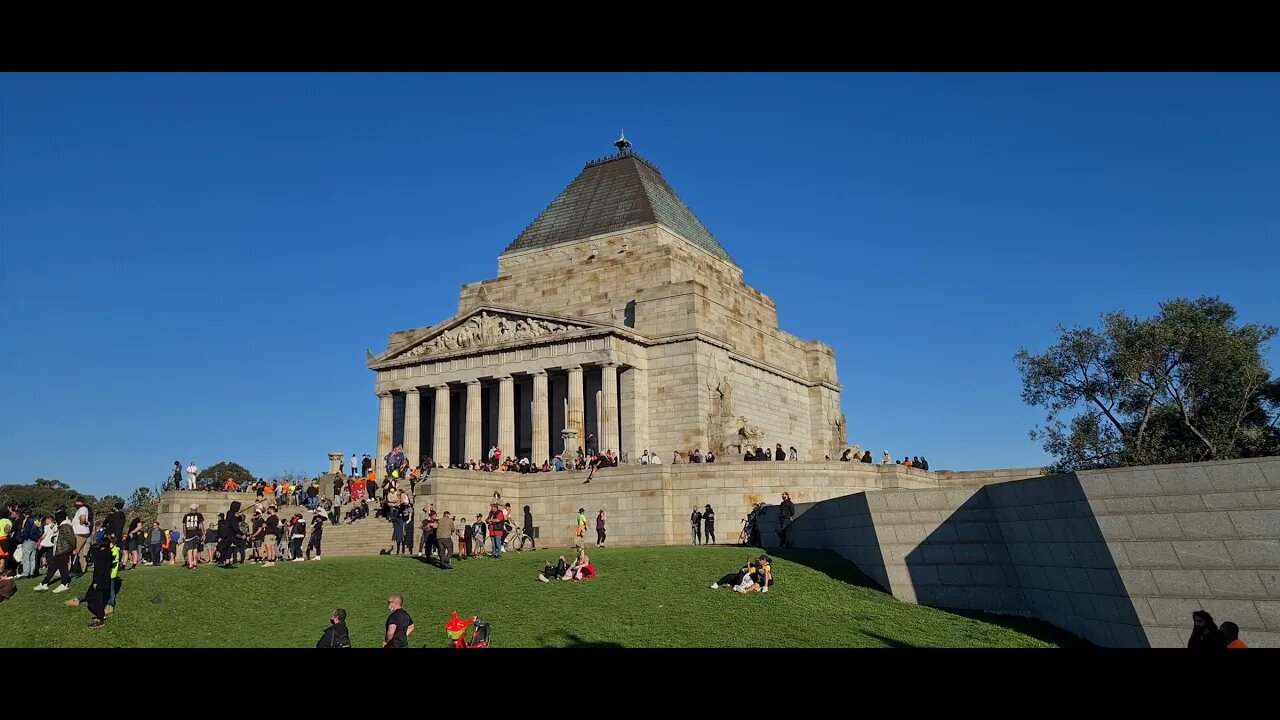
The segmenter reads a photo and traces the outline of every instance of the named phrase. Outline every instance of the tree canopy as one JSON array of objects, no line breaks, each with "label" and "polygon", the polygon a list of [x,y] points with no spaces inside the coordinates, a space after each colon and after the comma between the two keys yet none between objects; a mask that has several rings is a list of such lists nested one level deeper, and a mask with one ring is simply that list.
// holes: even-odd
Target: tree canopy
[{"label": "tree canopy", "polygon": [[1055,459],[1054,469],[1062,471],[1135,465],[1219,460],[1280,454],[1280,382],[1272,379],[1262,353],[1278,329],[1261,323],[1237,324],[1235,307],[1215,297],[1165,301],[1155,316],[1144,320],[1121,312],[1103,314],[1099,328],[1058,327],[1058,342],[1039,355],[1022,348],[1015,356],[1023,384],[1022,398],[1027,404],[1047,409],[1046,423],[1030,432]]},{"label": "tree canopy", "polygon": [[74,498],[80,496],[84,498],[86,503],[94,508],[95,517],[121,498],[113,496],[104,497],[100,500],[91,495],[79,492],[60,480],[37,478],[35,482],[29,485],[0,485],[0,502],[4,507],[13,506],[20,508],[29,508],[41,515],[52,515],[60,506],[72,511]]},{"label": "tree canopy", "polygon": [[257,478],[237,463],[225,461],[202,470],[197,476],[197,484],[202,487],[213,486],[221,487],[229,478],[234,480],[239,484],[256,482]]}]

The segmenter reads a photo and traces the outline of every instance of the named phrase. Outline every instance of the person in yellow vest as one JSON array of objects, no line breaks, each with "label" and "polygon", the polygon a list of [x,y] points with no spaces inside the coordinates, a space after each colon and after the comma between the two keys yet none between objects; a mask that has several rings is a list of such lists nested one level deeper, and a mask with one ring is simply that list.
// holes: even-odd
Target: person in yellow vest
[{"label": "person in yellow vest", "polygon": [[587,523],[587,519],[585,513],[585,508],[579,508],[576,521],[575,537],[573,543],[573,547],[580,549],[584,547],[584,539]]}]

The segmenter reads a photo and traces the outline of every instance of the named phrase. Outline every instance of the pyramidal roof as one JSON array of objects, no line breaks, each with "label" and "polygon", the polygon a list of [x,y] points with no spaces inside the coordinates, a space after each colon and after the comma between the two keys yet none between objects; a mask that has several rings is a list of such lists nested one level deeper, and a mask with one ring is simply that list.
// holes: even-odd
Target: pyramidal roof
[{"label": "pyramidal roof", "polygon": [[695,245],[730,263],[737,264],[665,180],[656,166],[627,149],[628,143],[618,154],[589,162],[578,175],[505,250],[503,254],[542,248],[654,223],[661,223]]}]

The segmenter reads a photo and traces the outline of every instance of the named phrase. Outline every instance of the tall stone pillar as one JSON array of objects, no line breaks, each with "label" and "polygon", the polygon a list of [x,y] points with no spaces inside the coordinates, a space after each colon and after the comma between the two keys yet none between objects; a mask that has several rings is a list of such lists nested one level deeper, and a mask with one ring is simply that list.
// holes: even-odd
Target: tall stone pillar
[{"label": "tall stone pillar", "polygon": [[420,388],[412,388],[407,391],[405,407],[404,432],[403,448],[405,456],[411,467],[416,467],[420,461],[420,419],[421,415],[420,400]]},{"label": "tall stone pillar", "polygon": [[605,363],[602,367],[602,397],[600,410],[601,420],[600,424],[601,432],[599,447],[601,453],[611,450],[616,458],[620,452],[620,444],[618,414],[618,381],[617,366],[613,363]]},{"label": "tall stone pillar", "polygon": [[582,445],[585,439],[584,416],[584,397],[583,370],[581,366],[573,366],[568,369],[568,416],[566,420],[566,427],[576,432],[576,444],[572,447],[565,447],[566,460],[575,455],[577,451]]},{"label": "tall stone pillar", "polygon": [[532,441],[531,462],[539,466],[550,458],[549,449],[550,436],[549,432],[550,418],[548,398],[549,394],[548,385],[548,373],[540,370],[533,373],[533,393],[531,413],[532,431]]},{"label": "tall stone pillar", "polygon": [[436,464],[445,467],[450,466],[450,387],[446,384],[434,385],[435,397],[435,410],[434,433],[432,452],[432,457]]},{"label": "tall stone pillar", "polygon": [[623,448],[631,462],[638,462],[639,455],[649,448],[649,419],[647,371],[631,366],[621,373],[619,380],[620,385],[622,426],[621,432]]},{"label": "tall stone pillar", "polygon": [[481,386],[479,380],[470,380],[465,382],[466,390],[466,410],[464,438],[464,462],[476,461],[481,462],[485,460],[481,446]]},{"label": "tall stone pillar", "polygon": [[376,449],[373,460],[375,474],[380,480],[384,473],[385,457],[390,453],[393,434],[393,397],[390,392],[378,393],[380,403],[379,410],[379,419]]},{"label": "tall stone pillar", "polygon": [[514,457],[516,452],[515,431],[515,425],[514,382],[512,376],[500,376],[499,380],[498,433],[498,446],[501,450],[504,457]]}]

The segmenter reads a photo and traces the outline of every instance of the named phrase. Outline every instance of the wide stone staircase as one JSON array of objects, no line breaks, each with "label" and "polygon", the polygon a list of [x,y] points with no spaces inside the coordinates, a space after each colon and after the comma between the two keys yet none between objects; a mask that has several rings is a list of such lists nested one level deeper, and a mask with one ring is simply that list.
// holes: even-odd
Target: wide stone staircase
[{"label": "wide stone staircase", "polygon": [[[330,557],[372,556],[391,546],[392,524],[387,520],[370,516],[357,521],[353,524],[342,521],[336,525],[325,524],[322,539],[323,556]],[[415,534],[415,544],[419,540]],[[311,538],[308,530],[308,542]]]}]

